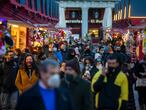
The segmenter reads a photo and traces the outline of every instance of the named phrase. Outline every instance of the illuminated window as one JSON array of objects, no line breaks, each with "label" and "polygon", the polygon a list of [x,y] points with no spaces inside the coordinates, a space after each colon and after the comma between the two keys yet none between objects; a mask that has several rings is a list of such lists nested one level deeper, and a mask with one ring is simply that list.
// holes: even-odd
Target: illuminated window
[{"label": "illuminated window", "polygon": [[116,21],[117,19],[117,13],[116,15]]},{"label": "illuminated window", "polygon": [[118,11],[118,20],[120,20],[120,11]]},{"label": "illuminated window", "polygon": [[126,17],[126,5],[124,8],[124,20]]},{"label": "illuminated window", "polygon": [[36,11],[38,11],[37,0],[34,0],[34,7]]},{"label": "illuminated window", "polygon": [[40,1],[41,7],[41,12],[44,13],[44,7],[43,0]]},{"label": "illuminated window", "polygon": [[32,8],[32,0],[28,0],[28,4],[29,8],[33,9]]},{"label": "illuminated window", "polygon": [[122,10],[121,8],[120,15],[120,19],[122,19]]},{"label": "illuminated window", "polygon": [[131,5],[129,5],[128,16],[129,18],[131,15]]}]

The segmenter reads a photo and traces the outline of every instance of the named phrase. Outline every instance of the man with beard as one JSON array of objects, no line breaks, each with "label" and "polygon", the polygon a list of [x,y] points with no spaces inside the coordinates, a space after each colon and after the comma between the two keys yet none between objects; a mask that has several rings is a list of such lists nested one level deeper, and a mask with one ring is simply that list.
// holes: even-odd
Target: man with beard
[{"label": "man with beard", "polygon": [[1,70],[2,70],[3,74],[2,88],[2,92],[0,98],[0,100],[1,110],[15,110],[15,107],[17,102],[17,98],[18,94],[17,89],[15,85],[15,81],[18,69],[18,65],[16,63],[14,59],[14,53],[13,51],[9,51],[5,57],[5,61],[3,65]]},{"label": "man with beard", "polygon": [[87,45],[85,48],[84,52],[82,56],[86,57],[90,56],[90,57],[94,58],[94,53],[91,51],[90,46]]},{"label": "man with beard", "polygon": [[107,61],[106,66],[102,71],[97,72],[93,78],[91,87],[93,92],[96,94],[96,106],[97,110],[126,110],[128,98],[128,81],[126,76],[121,70],[121,65],[119,60],[116,54],[111,54],[107,57]]}]

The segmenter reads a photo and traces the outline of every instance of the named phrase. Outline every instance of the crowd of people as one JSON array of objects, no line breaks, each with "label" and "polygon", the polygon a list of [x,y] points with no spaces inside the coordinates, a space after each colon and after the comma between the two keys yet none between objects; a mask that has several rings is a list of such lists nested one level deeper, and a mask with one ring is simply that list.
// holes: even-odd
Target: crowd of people
[{"label": "crowd of people", "polygon": [[113,44],[102,41],[96,45],[93,46],[90,41],[86,41],[78,40],[79,41],[68,42],[56,42],[44,45],[43,47],[27,48],[22,51],[19,49],[9,49],[5,55],[0,57],[0,110],[136,110],[133,90],[133,86],[138,92],[139,98],[139,103],[142,110],[146,110],[146,56],[140,61],[131,62],[131,57],[128,53],[129,53],[124,44],[124,42],[122,46],[111,45]]}]

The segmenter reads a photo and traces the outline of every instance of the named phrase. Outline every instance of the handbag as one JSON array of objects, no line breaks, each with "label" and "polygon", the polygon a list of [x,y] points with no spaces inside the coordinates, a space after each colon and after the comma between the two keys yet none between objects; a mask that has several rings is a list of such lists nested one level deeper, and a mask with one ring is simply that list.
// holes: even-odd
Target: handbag
[{"label": "handbag", "polygon": [[[136,82],[136,87],[146,87],[146,78],[142,77],[143,78],[138,78]],[[139,73],[143,76],[146,74],[144,73]]]}]

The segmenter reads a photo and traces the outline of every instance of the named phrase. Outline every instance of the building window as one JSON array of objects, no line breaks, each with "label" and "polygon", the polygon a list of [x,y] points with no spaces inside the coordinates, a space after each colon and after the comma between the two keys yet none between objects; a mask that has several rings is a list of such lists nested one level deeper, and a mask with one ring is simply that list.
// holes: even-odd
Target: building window
[{"label": "building window", "polygon": [[47,5],[47,0],[44,0],[45,4],[45,9],[44,7],[45,11],[45,14],[48,15],[48,10],[47,9],[48,3]]},{"label": "building window", "polygon": [[120,15],[120,19],[122,19],[122,10],[121,8]]},{"label": "building window", "polygon": [[32,0],[28,0],[28,7],[32,9]]},{"label": "building window", "polygon": [[131,5],[129,5],[128,13],[128,17],[132,16],[131,15]]},{"label": "building window", "polygon": [[16,2],[20,3],[20,0],[16,0]]},{"label": "building window", "polygon": [[116,16],[115,20],[117,20],[117,13]]},{"label": "building window", "polygon": [[124,8],[124,19],[126,19],[126,14],[127,16],[126,9],[126,5]]},{"label": "building window", "polygon": [[41,5],[41,12],[44,13],[44,11],[43,0],[39,1],[42,3],[40,3]]},{"label": "building window", "polygon": [[20,4],[25,5],[26,4],[26,0],[17,0]]},{"label": "building window", "polygon": [[94,16],[97,20],[99,16],[99,15],[100,14],[96,11],[94,14]]},{"label": "building window", "polygon": [[114,13],[114,22],[115,20],[116,15]]},{"label": "building window", "polygon": [[38,11],[37,2],[37,0],[34,0],[34,7],[36,11]]},{"label": "building window", "polygon": [[71,14],[71,16],[74,20],[76,17],[76,12],[74,10]]}]

